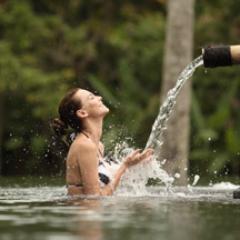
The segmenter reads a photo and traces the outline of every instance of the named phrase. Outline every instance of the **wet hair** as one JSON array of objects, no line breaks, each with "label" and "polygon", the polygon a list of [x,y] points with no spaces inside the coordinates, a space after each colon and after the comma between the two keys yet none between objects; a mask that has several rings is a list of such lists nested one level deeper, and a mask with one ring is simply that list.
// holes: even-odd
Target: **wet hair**
[{"label": "wet hair", "polygon": [[75,93],[81,88],[74,88],[70,90],[69,90],[61,101],[58,108],[59,118],[56,118],[52,120],[50,124],[57,136],[62,136],[66,134],[69,127],[75,132],[81,132],[82,128],[82,124],[81,121],[76,114],[76,111],[82,107],[82,105],[81,101],[74,98]]}]

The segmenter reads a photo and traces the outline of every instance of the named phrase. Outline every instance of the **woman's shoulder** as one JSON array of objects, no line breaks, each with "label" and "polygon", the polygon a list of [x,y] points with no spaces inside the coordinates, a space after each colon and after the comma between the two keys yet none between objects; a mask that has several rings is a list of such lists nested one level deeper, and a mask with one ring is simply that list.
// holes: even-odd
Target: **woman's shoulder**
[{"label": "woman's shoulder", "polygon": [[94,164],[94,165],[98,163],[97,154],[97,150],[98,152],[96,145],[92,142],[86,139],[79,138],[75,140],[71,147],[72,147],[72,151],[76,158],[79,163],[83,166]]},{"label": "woman's shoulder", "polygon": [[90,140],[80,136],[81,137],[76,138],[73,142],[71,146],[72,150],[78,150],[76,151],[82,150],[93,151],[97,151],[97,148],[95,144]]}]

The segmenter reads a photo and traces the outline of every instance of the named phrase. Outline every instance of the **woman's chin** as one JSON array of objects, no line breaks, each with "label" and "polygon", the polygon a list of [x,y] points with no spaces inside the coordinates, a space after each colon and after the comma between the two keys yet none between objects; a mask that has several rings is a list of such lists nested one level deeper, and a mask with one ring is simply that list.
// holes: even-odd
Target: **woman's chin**
[{"label": "woman's chin", "polygon": [[105,115],[109,113],[110,109],[109,111],[109,108],[105,107],[104,111]]},{"label": "woman's chin", "polygon": [[105,116],[105,115],[109,113],[110,109],[109,111],[109,108],[104,105],[102,105],[101,108],[100,112],[101,110],[101,115]]}]

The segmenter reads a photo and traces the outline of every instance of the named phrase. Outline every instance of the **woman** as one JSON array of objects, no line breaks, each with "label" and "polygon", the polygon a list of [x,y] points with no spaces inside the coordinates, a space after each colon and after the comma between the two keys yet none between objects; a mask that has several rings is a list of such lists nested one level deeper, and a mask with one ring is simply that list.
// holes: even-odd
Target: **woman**
[{"label": "woman", "polygon": [[[69,91],[61,101],[59,107],[59,119],[54,119],[52,125],[56,133],[63,136],[69,126],[75,131],[75,136],[68,152],[66,164],[67,164],[66,173],[66,180],[68,187],[68,194],[71,195],[79,194],[94,195],[112,195],[118,185],[123,174],[129,167],[137,164],[145,160],[149,160],[153,152],[152,149],[147,149],[142,152],[139,150],[134,151],[125,158],[114,173],[114,176],[110,177],[111,173],[109,169],[109,165],[103,161],[104,147],[100,140],[102,133],[103,120],[109,110],[102,102],[102,98],[86,90],[78,88],[76,88]],[[100,168],[105,170],[105,172],[99,172]]]}]

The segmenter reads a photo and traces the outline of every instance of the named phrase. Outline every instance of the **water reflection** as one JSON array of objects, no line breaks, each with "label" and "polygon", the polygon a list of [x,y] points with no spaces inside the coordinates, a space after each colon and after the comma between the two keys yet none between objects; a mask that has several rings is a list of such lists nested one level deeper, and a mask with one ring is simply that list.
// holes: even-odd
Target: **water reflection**
[{"label": "water reflection", "polygon": [[78,199],[74,198],[76,199],[69,199],[66,201],[66,205],[71,206],[77,206],[80,208],[79,209],[76,213],[76,219],[77,219],[76,223],[72,228],[72,233],[77,236],[79,236],[79,240],[81,238],[89,240],[102,240],[103,238],[103,233],[101,217],[100,218],[99,214],[102,210],[102,206],[101,201],[100,199]]},{"label": "water reflection", "polygon": [[240,233],[240,200],[236,200],[232,199],[232,192],[226,190],[216,191],[211,188],[199,188],[195,187],[189,191],[185,188],[175,188],[173,193],[167,193],[161,188],[149,188],[148,195],[139,197],[133,196],[116,196],[97,199],[68,199],[63,188],[0,189],[0,239],[37,239],[41,240],[68,239],[72,240],[81,239],[98,239],[102,240],[129,239],[184,239],[188,240],[197,239],[214,239],[209,236],[215,234],[217,237],[228,236],[228,239],[237,239]]}]

